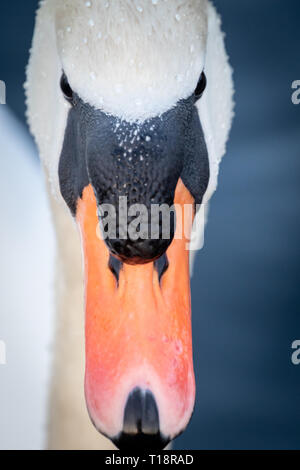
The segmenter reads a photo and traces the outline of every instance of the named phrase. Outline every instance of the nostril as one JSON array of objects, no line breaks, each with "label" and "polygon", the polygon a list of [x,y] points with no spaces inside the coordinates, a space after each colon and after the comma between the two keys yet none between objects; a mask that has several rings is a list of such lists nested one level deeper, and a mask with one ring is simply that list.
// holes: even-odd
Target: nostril
[{"label": "nostril", "polygon": [[159,424],[159,414],[155,399],[152,393],[148,390],[144,390],[137,388],[130,393],[124,412],[123,431],[113,440],[119,449],[129,449],[133,448],[141,450],[154,449],[164,449],[170,440],[160,433]]},{"label": "nostril", "polygon": [[122,262],[112,255],[110,254],[109,258],[109,262],[108,264],[109,268],[115,277],[115,278],[118,284],[119,281],[119,277],[120,271],[122,268]]},{"label": "nostril", "polygon": [[163,275],[167,270],[169,266],[168,258],[167,257],[166,253],[164,253],[160,258],[155,261],[154,265],[156,269],[158,274],[159,282],[160,282]]}]

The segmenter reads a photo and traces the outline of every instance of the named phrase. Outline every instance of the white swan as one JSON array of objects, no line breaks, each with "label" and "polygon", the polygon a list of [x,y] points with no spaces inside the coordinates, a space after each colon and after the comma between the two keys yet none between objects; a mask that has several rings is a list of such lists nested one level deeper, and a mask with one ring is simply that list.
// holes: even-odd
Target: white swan
[{"label": "white swan", "polygon": [[[0,449],[40,449],[45,446],[46,408],[48,389],[50,364],[50,348],[53,334],[52,321],[52,287],[54,247],[54,237],[50,214],[47,208],[47,198],[34,146],[24,126],[20,124],[7,107],[0,105],[0,128],[1,150],[0,166],[1,184],[1,196],[0,208],[2,216],[0,239],[0,250],[1,264],[0,275],[2,288],[0,302],[0,339],[4,341],[6,346],[6,365],[0,365],[0,387],[1,391],[0,410],[1,421],[0,426]],[[17,429],[12,423],[18,423]]]},{"label": "white swan", "polygon": [[[67,209],[68,205],[80,229],[85,261],[86,301],[85,333],[86,351],[85,393],[89,414],[96,428],[121,447],[160,448],[185,429],[192,413],[195,395],[190,322],[189,265],[185,239],[136,242],[123,240],[119,232],[104,243],[98,232],[97,204],[116,203],[118,196],[125,196],[133,203],[175,203],[182,207],[186,204],[203,203],[194,221],[198,233],[191,243],[192,252],[201,246],[204,223],[204,209],[216,187],[219,163],[224,152],[232,117],[232,79],[218,17],[211,3],[205,0],[90,0],[43,0],[38,12],[27,78],[28,119],[46,172],[57,237],[57,336],[51,405],[49,443],[50,448],[96,448],[100,446],[99,436],[90,425],[83,402],[83,298],[81,258],[78,233]],[[124,228],[119,220],[118,230]]]}]

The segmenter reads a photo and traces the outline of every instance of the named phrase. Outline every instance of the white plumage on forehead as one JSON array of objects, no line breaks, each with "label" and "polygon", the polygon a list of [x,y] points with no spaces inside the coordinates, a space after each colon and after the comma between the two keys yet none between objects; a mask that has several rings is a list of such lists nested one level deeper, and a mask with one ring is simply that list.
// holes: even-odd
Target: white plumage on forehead
[{"label": "white plumage on forehead", "polygon": [[58,50],[62,64],[72,88],[82,99],[97,108],[129,121],[136,120],[142,121],[148,118],[159,115],[171,108],[181,99],[190,96],[194,90],[204,65],[207,31],[206,0],[191,1],[187,0],[64,0],[57,0],[55,22]]}]

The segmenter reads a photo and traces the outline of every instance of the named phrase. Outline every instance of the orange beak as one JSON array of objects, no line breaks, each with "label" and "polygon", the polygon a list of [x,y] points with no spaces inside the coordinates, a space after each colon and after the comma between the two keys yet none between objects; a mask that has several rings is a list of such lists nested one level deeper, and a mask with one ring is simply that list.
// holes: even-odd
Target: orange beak
[{"label": "orange beak", "polygon": [[[176,234],[167,252],[169,267],[160,279],[153,262],[142,265],[122,265],[118,281],[109,267],[109,250],[100,235],[96,201],[93,189],[90,184],[84,190],[77,208],[77,220],[81,232],[85,264],[86,320],[86,360],[85,393],[90,417],[98,430],[113,440],[121,448],[123,443],[133,442],[136,435],[145,436],[145,447],[163,447],[172,439],[184,430],[190,419],[194,407],[195,389],[192,354],[191,315],[188,237]],[[180,179],[175,196],[176,211],[187,204],[193,204],[194,200]],[[183,220],[183,224],[191,230],[193,220]],[[147,441],[147,435],[157,438]]]}]

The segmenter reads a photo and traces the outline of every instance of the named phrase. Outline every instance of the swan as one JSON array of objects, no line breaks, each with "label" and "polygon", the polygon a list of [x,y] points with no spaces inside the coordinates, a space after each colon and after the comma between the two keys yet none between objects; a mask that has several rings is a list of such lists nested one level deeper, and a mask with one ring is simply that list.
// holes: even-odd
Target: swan
[{"label": "swan", "polygon": [[[35,148],[26,128],[17,119],[6,105],[0,105],[0,126],[1,148],[0,168],[2,196],[0,206],[2,217],[2,227],[6,228],[0,232],[0,249],[1,265],[0,274],[2,287],[0,302],[0,340],[5,342],[6,364],[2,365],[0,356],[0,387],[1,391],[0,410],[1,421],[0,428],[0,449],[40,449],[44,447],[46,438],[47,386],[49,382],[51,340],[53,336],[52,313],[52,285],[54,249],[54,238],[50,215],[47,209],[47,198],[37,157]],[[14,189],[8,198],[4,196],[9,193],[12,180]],[[17,423],[17,428],[9,423]]]},{"label": "swan", "polygon": [[[119,449],[162,449],[186,428],[194,408],[195,388],[192,354],[190,293],[190,273],[195,253],[202,245],[208,202],[216,188],[220,161],[224,153],[233,116],[233,91],[232,72],[225,49],[220,19],[213,5],[207,0],[43,0],[38,10],[27,76],[26,90],[28,123],[37,144],[45,174],[57,241],[56,267],[57,305],[56,339],[49,421],[49,448],[111,448],[113,442]],[[175,206],[176,217],[185,206],[193,207],[192,217],[182,216],[187,228],[183,236],[178,236],[178,225],[171,216],[169,237],[161,237],[162,221],[155,222],[160,236],[136,240],[122,235],[130,226],[121,218],[120,199],[125,197],[127,205],[143,204],[148,210],[152,204]],[[109,220],[117,225],[116,234],[104,237],[102,204],[116,209]],[[109,440],[100,441],[98,431]],[[83,400],[83,383],[88,417]]]}]

